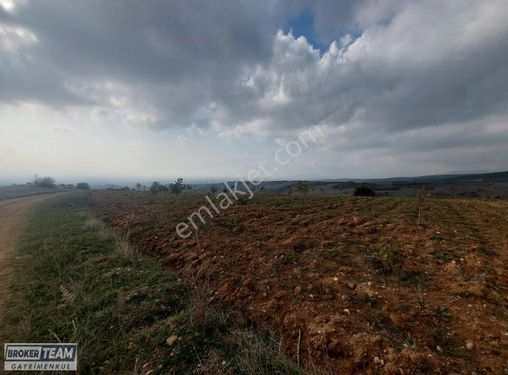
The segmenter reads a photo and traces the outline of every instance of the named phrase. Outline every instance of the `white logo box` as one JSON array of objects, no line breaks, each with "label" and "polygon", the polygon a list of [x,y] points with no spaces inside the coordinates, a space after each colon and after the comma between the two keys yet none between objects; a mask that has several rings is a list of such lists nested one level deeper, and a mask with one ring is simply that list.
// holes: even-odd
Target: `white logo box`
[{"label": "white logo box", "polygon": [[4,343],[4,371],[77,371],[77,358],[78,356],[76,343]]}]

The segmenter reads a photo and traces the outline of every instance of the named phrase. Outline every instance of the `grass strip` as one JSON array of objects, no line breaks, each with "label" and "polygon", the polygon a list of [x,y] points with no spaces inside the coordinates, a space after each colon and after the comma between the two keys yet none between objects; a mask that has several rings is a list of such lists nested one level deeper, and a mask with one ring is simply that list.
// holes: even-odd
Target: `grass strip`
[{"label": "grass strip", "polygon": [[33,214],[19,250],[11,298],[8,302],[1,328],[0,338],[5,342],[78,342],[78,370],[84,374],[106,373],[171,374],[307,374],[280,352],[274,340],[253,331],[238,330],[228,320],[225,314],[209,306],[204,295],[179,280],[175,274],[160,265],[156,259],[142,256],[124,240],[95,218],[89,202],[87,193],[55,198],[39,206]]}]

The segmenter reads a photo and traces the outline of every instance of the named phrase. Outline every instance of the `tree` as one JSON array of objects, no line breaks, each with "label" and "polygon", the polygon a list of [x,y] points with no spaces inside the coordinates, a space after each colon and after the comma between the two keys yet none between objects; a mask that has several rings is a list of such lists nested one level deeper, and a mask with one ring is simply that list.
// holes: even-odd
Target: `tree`
[{"label": "tree", "polygon": [[178,194],[182,192],[184,190],[183,179],[184,178],[178,178],[175,182],[170,184],[169,187],[170,192],[174,194]]},{"label": "tree", "polygon": [[136,191],[139,191],[137,192],[141,191],[142,186],[141,183],[137,182],[139,183],[136,183],[135,187]]},{"label": "tree", "polygon": [[151,185],[150,190],[151,193],[156,193],[162,191],[167,188],[158,181],[153,181]]},{"label": "tree", "polygon": [[33,184],[37,187],[47,188],[51,188],[55,187],[55,179],[51,177],[48,176],[44,177],[40,177],[37,175],[35,175],[33,182]]},{"label": "tree", "polygon": [[76,184],[76,189],[85,190],[89,190],[90,188],[89,184],[85,182],[80,182]]},{"label": "tree", "polygon": [[298,181],[296,185],[297,191],[305,193],[305,194],[309,192],[309,188],[307,183],[306,182]]},{"label": "tree", "polygon": [[422,214],[422,210],[423,194],[423,184],[420,184],[419,188],[417,191],[418,209],[418,215],[417,222],[417,226],[420,226]]}]

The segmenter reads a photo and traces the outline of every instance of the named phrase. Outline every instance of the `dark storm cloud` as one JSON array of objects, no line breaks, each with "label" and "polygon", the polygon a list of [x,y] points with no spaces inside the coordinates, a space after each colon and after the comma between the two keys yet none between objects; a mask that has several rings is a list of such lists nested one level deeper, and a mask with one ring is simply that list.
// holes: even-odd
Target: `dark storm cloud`
[{"label": "dark storm cloud", "polygon": [[[153,1],[149,2],[129,1],[38,1],[20,9],[17,19],[36,33],[44,46],[45,57],[59,61],[62,68],[85,75],[102,74],[107,77],[137,79],[153,82],[178,82],[192,75],[206,76],[214,71],[220,73],[250,59],[258,60],[266,56],[269,50],[268,39],[264,40],[255,27],[255,18],[249,15],[247,6],[243,6],[237,1],[208,2],[188,1]],[[206,67],[212,70],[202,72],[200,68]]]},{"label": "dark storm cloud", "polygon": [[[114,113],[124,121],[156,124],[161,127],[199,126],[213,128],[220,136],[271,135],[288,138],[298,130],[313,124],[338,105],[340,110],[324,122],[330,134],[328,146],[345,150],[390,148],[394,153],[403,152],[408,146],[429,151],[475,144],[487,146],[504,141],[504,112],[508,105],[508,4],[505,0],[407,2],[395,0],[329,1],[188,1],[91,1],[38,0],[20,2],[14,11],[0,10],[0,101],[34,101],[53,106],[82,106],[100,114]],[[288,20],[303,11],[312,13],[315,37],[323,43],[333,43],[328,50],[317,50],[303,38],[282,32]],[[420,137],[417,143],[411,137]]]},{"label": "dark storm cloud", "polygon": [[[21,2],[11,14],[1,8],[0,22],[13,27],[21,26],[36,34],[38,42],[26,48],[25,54],[12,57],[11,61],[1,65],[2,97],[22,100],[27,98],[59,105],[67,99],[74,104],[80,95],[68,87],[72,82],[86,80],[113,80],[136,86],[145,96],[152,92],[157,93],[149,101],[157,101],[159,95],[175,98],[175,109],[184,107],[190,95],[197,101],[219,95],[226,100],[237,97],[236,83],[244,67],[267,63],[271,55],[273,37],[278,27],[283,26],[286,18],[309,6],[320,20],[324,12],[310,2],[292,2],[278,1],[262,3],[246,1],[223,0],[214,2],[190,1],[85,1],[43,0],[38,1]],[[326,9],[333,7],[333,13],[345,22],[354,2],[350,1],[342,5],[324,4]],[[91,98],[83,96],[83,104],[90,104]],[[166,105],[173,101],[165,98]]]},{"label": "dark storm cloud", "polygon": [[166,107],[183,111],[186,115],[210,95],[213,88],[233,85],[245,64],[262,63],[269,58],[275,26],[267,24],[263,30],[265,14],[254,3],[234,1],[207,2],[195,1],[153,1],[149,2],[129,1],[42,1],[20,4],[13,13],[2,12],[1,22],[11,28],[22,26],[37,37],[37,41],[29,44],[21,51],[12,51],[0,64],[1,98],[19,100],[29,99],[60,105],[67,99],[71,105],[81,98],[83,104],[104,100],[102,96],[91,97],[85,92],[77,92],[88,82],[112,81],[127,85],[152,102],[164,112]]}]

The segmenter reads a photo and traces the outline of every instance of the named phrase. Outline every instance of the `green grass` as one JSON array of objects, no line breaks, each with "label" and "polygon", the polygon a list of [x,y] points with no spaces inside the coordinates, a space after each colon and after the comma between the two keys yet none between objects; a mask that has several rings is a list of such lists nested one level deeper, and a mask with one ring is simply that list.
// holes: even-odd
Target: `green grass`
[{"label": "green grass", "polygon": [[304,374],[307,373],[285,357],[270,338],[261,336],[253,331],[240,331],[231,324],[224,313],[209,306],[203,293],[187,285],[153,259],[141,256],[126,240],[117,236],[95,217],[89,206],[88,194],[78,194],[54,199],[40,206],[35,210],[19,251],[19,258],[12,288],[12,297],[8,302],[0,330],[3,342],[78,342],[79,371],[84,374],[117,373],[186,374],[190,373],[243,374]]}]

